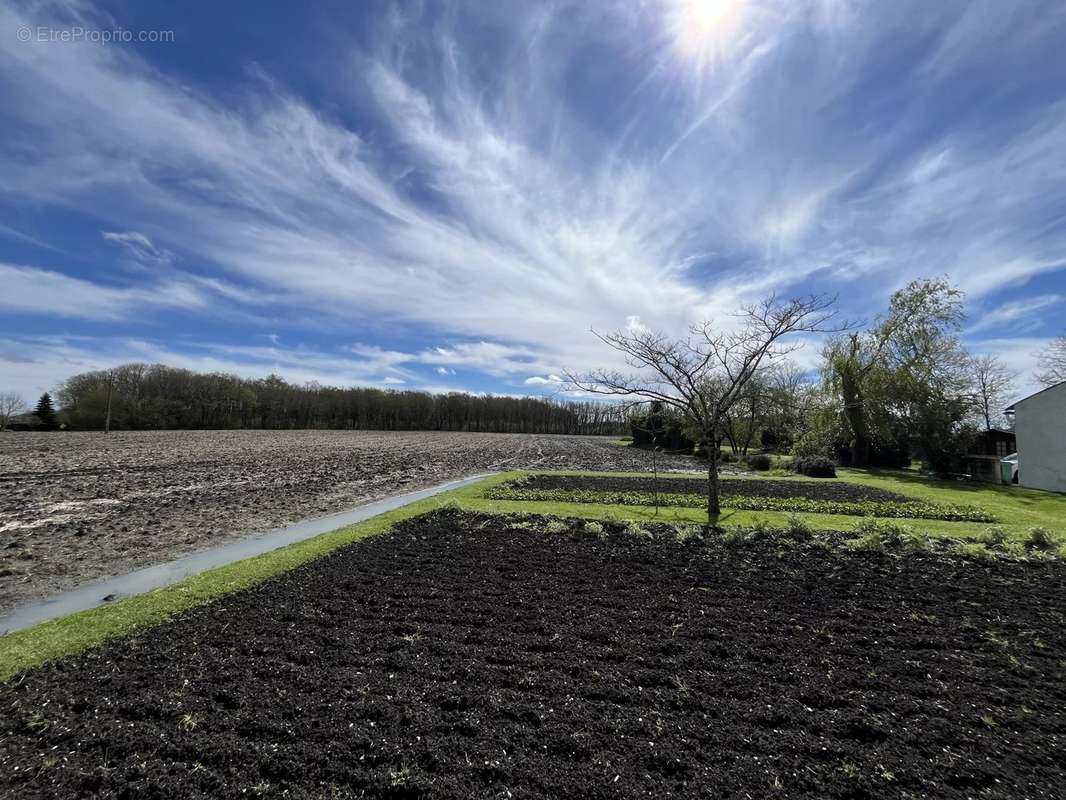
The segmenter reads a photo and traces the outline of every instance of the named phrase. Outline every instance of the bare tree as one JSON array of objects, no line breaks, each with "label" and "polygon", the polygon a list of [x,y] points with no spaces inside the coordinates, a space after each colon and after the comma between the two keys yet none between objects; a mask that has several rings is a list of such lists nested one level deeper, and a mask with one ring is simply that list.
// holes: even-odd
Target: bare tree
[{"label": "bare tree", "polygon": [[992,429],[992,421],[1000,416],[1008,394],[1017,376],[1017,372],[1006,366],[998,356],[989,354],[972,357],[969,362],[975,403],[982,417],[986,430]]},{"label": "bare tree", "polygon": [[1046,388],[1057,384],[1066,381],[1066,333],[1051,341],[1039,355],[1037,365],[1038,370],[1035,374],[1036,380]]},{"label": "bare tree", "polygon": [[689,426],[697,431],[708,454],[708,514],[712,521],[720,514],[718,471],[720,430],[729,411],[743,398],[750,382],[801,345],[780,342],[786,335],[802,332],[841,331],[843,327],[828,327],[836,314],[831,310],[836,298],[818,296],[780,301],[773,295],[756,304],[742,308],[735,316],[742,320],[735,330],[717,330],[710,320],[692,328],[688,337],[677,341],[655,331],[619,332],[604,335],[594,332],[604,343],[623,354],[632,374],[609,370],[598,370],[581,374],[569,371],[565,375],[570,388],[593,393],[631,398],[638,402],[658,401],[681,412]]},{"label": "bare tree", "polygon": [[722,431],[735,456],[747,455],[752,446],[768,441],[776,445],[790,441],[793,434],[801,428],[812,388],[803,370],[790,360],[778,360],[761,374],[753,378],[745,390],[742,398],[726,416]]},{"label": "bare tree", "polygon": [[26,410],[26,405],[22,398],[18,393],[12,392],[4,392],[0,394],[0,431],[5,430],[13,417],[21,413]]}]

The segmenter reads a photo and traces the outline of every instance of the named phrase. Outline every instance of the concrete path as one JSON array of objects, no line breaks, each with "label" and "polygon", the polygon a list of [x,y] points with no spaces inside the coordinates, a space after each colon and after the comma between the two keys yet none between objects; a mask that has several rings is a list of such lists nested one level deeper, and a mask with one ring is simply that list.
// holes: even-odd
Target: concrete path
[{"label": "concrete path", "polygon": [[423,499],[476,482],[492,472],[442,484],[422,490],[380,500],[343,512],[299,522],[160,564],[136,570],[127,574],[94,581],[60,594],[20,606],[0,617],[0,634],[29,627],[44,621],[102,605],[126,597],[176,583],[199,573],[245,559],[331,531],[345,527]]}]

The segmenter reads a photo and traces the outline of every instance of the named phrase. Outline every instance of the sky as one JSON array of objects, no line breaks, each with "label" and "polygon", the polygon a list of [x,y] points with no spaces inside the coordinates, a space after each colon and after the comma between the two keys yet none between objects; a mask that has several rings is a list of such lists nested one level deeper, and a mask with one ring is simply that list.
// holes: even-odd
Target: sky
[{"label": "sky", "polygon": [[[999,353],[1019,372],[1018,396],[1029,391],[1036,352],[1066,328],[1066,6],[1054,1],[649,0],[628,2],[340,2],[286,3],[28,2],[1,0],[0,21],[0,387],[32,399],[74,373],[134,361],[337,385],[524,394],[556,394],[561,372],[617,364],[591,331],[652,328],[678,336],[697,320],[728,320],[738,306],[768,295],[836,294],[842,316],[873,320],[892,292],[914,278],[946,276],[966,292],[965,344],[975,353]],[[794,356],[808,369],[819,364],[817,340]]]}]

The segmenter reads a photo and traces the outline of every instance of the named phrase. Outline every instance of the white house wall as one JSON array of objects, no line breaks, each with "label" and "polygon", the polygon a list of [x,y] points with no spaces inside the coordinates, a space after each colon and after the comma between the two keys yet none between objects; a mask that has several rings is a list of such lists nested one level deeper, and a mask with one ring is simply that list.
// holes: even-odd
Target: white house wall
[{"label": "white house wall", "polygon": [[1015,404],[1015,429],[1019,458],[1019,484],[1028,487],[1066,493],[1066,382],[1033,395]]}]

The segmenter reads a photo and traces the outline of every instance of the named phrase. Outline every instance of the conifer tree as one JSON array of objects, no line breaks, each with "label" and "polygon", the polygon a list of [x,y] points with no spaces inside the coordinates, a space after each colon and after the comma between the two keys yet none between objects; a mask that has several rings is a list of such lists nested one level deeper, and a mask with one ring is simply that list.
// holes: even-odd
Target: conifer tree
[{"label": "conifer tree", "polygon": [[35,411],[36,416],[49,428],[54,427],[56,422],[56,416],[52,401],[50,394],[46,392],[40,398],[37,404]]}]

